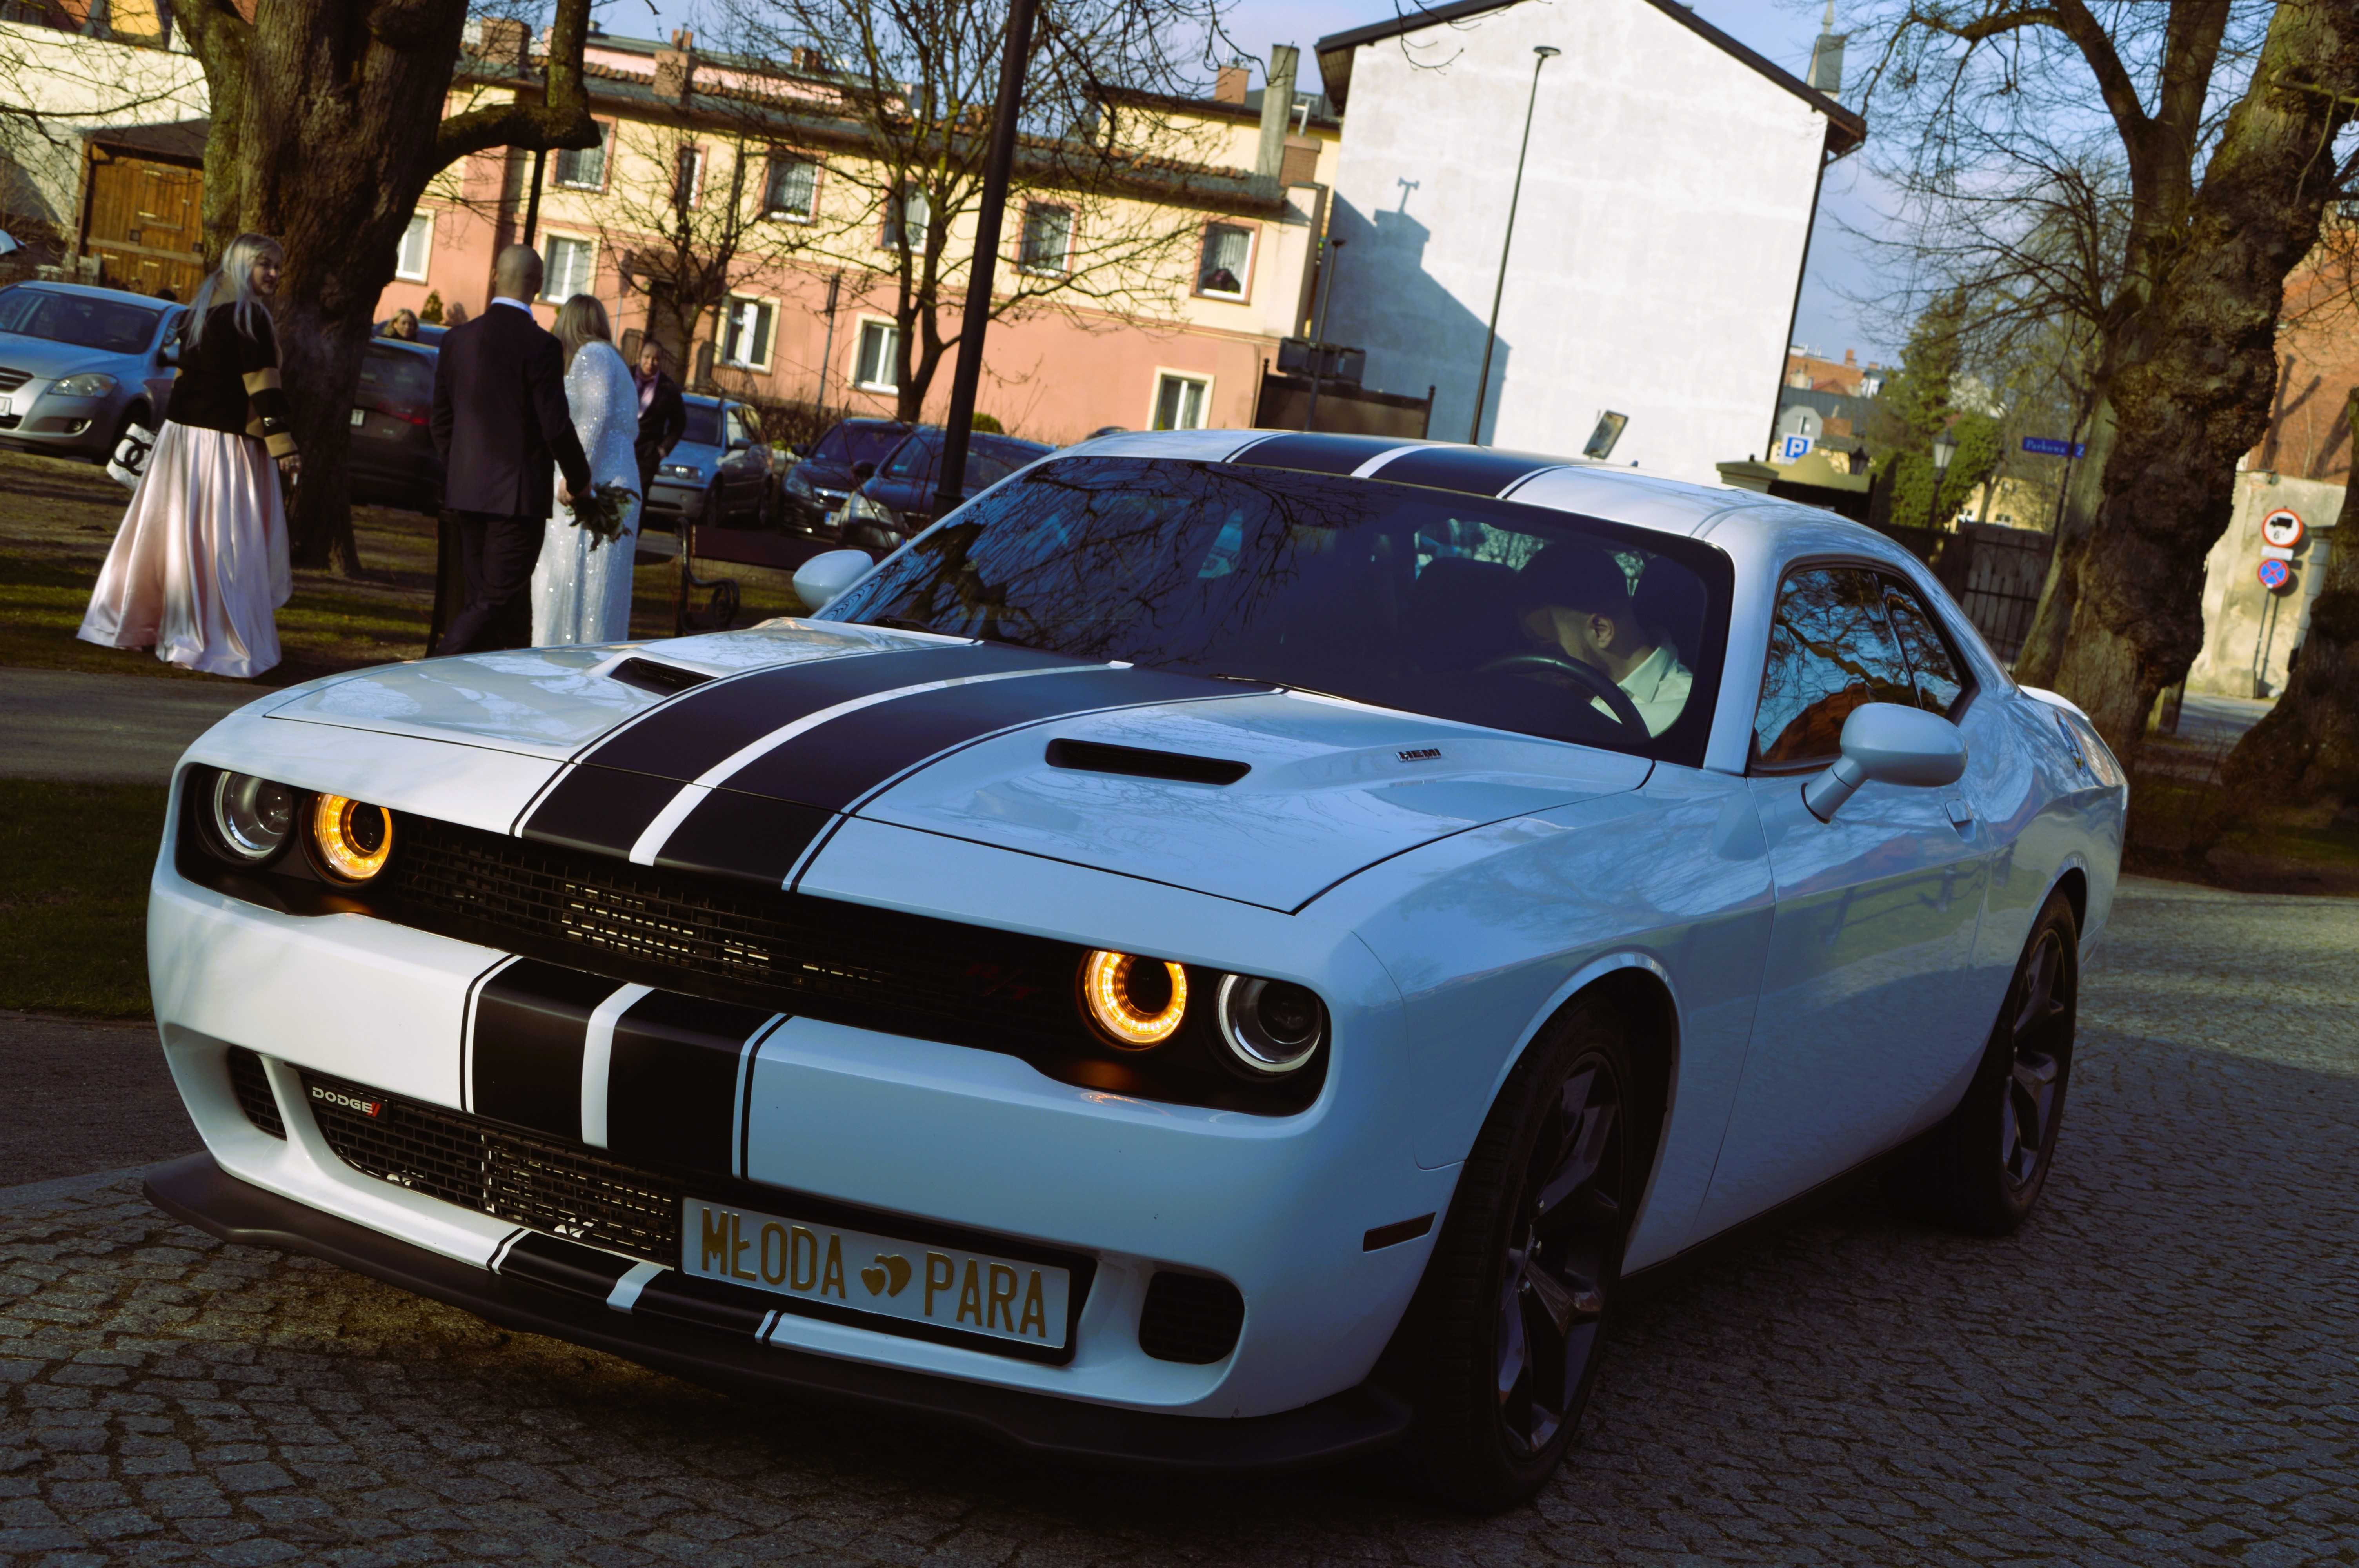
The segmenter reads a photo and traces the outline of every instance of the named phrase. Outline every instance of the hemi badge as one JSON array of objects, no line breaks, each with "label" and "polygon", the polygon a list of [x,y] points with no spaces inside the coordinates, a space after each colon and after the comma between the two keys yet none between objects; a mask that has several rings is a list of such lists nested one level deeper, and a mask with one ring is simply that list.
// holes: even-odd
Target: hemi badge
[{"label": "hemi badge", "polygon": [[375,1118],[380,1116],[383,1103],[332,1090],[316,1085],[310,1087],[310,1095],[314,1099]]},{"label": "hemi badge", "polygon": [[1438,747],[1424,748],[1398,751],[1397,754],[1399,760],[1405,762],[1419,762],[1440,759],[1442,751]]}]

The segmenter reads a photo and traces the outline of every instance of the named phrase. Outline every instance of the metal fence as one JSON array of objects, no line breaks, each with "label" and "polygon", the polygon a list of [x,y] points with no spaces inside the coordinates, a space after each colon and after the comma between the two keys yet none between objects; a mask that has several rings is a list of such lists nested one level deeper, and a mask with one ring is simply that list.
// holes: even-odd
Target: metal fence
[{"label": "metal fence", "polygon": [[2051,534],[1980,524],[1963,524],[1946,547],[1937,568],[1965,612],[2002,660],[2011,665],[2027,639],[2055,545]]}]

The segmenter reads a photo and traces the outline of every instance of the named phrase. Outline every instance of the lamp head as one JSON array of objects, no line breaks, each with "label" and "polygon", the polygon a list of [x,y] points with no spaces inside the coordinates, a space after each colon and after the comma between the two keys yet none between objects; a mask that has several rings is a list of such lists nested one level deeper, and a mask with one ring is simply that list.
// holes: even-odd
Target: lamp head
[{"label": "lamp head", "polygon": [[1945,473],[1955,454],[1956,444],[1948,434],[1944,433],[1934,439],[1931,454],[1938,473]]},{"label": "lamp head", "polygon": [[1560,49],[1550,46],[1541,45],[1534,47],[1533,52],[1542,61],[1558,57],[1561,53]]}]

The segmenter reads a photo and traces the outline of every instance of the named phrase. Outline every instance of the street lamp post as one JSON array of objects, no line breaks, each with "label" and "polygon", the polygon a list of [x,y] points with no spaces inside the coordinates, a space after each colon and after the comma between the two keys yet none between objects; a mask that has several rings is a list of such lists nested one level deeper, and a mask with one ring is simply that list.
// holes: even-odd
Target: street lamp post
[{"label": "street lamp post", "polygon": [[1305,425],[1306,431],[1314,431],[1321,389],[1327,307],[1332,303],[1334,273],[1340,261],[1340,251],[1345,242],[1329,239],[1322,242],[1326,248],[1325,265],[1322,268],[1321,305],[1314,323],[1310,359],[1312,377]]},{"label": "street lamp post", "polygon": [[1495,345],[1496,330],[1523,174],[1537,102],[1537,91],[1541,67],[1562,51],[1546,45],[1534,47],[1536,59],[1527,114],[1502,247],[1502,253],[1468,439],[1471,444],[1482,444],[1482,423],[1487,394],[1488,377]]},{"label": "street lamp post", "polygon": [[1945,429],[1932,443],[1931,454],[1936,474],[1928,508],[1927,526],[1930,531],[1937,525],[1939,498],[1947,470],[1954,457],[1957,446]]}]

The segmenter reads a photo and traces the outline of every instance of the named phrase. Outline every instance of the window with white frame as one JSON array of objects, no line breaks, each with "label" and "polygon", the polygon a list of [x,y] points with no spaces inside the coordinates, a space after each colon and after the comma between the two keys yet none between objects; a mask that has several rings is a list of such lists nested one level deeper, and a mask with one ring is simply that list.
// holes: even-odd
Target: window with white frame
[{"label": "window with white frame", "polygon": [[812,159],[790,154],[772,154],[769,159],[764,198],[765,216],[800,219],[814,217],[819,165]]},{"label": "window with white frame", "polygon": [[396,276],[408,281],[424,281],[428,277],[434,221],[429,213],[414,213],[400,240],[397,251]]},{"label": "window with white frame", "polygon": [[1198,287],[1200,293],[1212,297],[1240,299],[1245,297],[1251,270],[1253,230],[1236,224],[1212,223],[1206,226]]},{"label": "window with white frame", "polygon": [[763,371],[768,370],[777,308],[772,302],[733,297],[727,304],[723,326],[722,362],[732,368]]},{"label": "window with white frame", "polygon": [[700,200],[705,154],[701,147],[684,144],[675,148],[672,205],[676,208],[693,208]]},{"label": "window with white frame", "polygon": [[545,268],[541,298],[560,303],[575,295],[592,293],[594,246],[591,240],[551,234],[543,237]]},{"label": "window with white frame", "polygon": [[858,339],[853,376],[854,384],[863,388],[880,391],[898,391],[898,327],[893,322],[874,319],[862,322]]},{"label": "window with white frame", "polygon": [[1159,376],[1154,415],[1154,430],[1202,429],[1210,383],[1206,379],[1163,372]]},{"label": "window with white frame", "polygon": [[1060,276],[1069,270],[1073,224],[1073,211],[1065,206],[1034,205],[1026,210],[1019,264],[1025,272]]},{"label": "window with white frame", "polygon": [[559,149],[554,157],[553,178],[560,187],[585,189],[603,189],[606,168],[614,133],[613,123],[600,122],[601,140],[597,146],[582,149]]},{"label": "window with white frame", "polygon": [[922,250],[925,244],[930,218],[929,204],[925,190],[916,186],[903,186],[890,193],[886,200],[884,222],[880,243],[885,249]]}]

